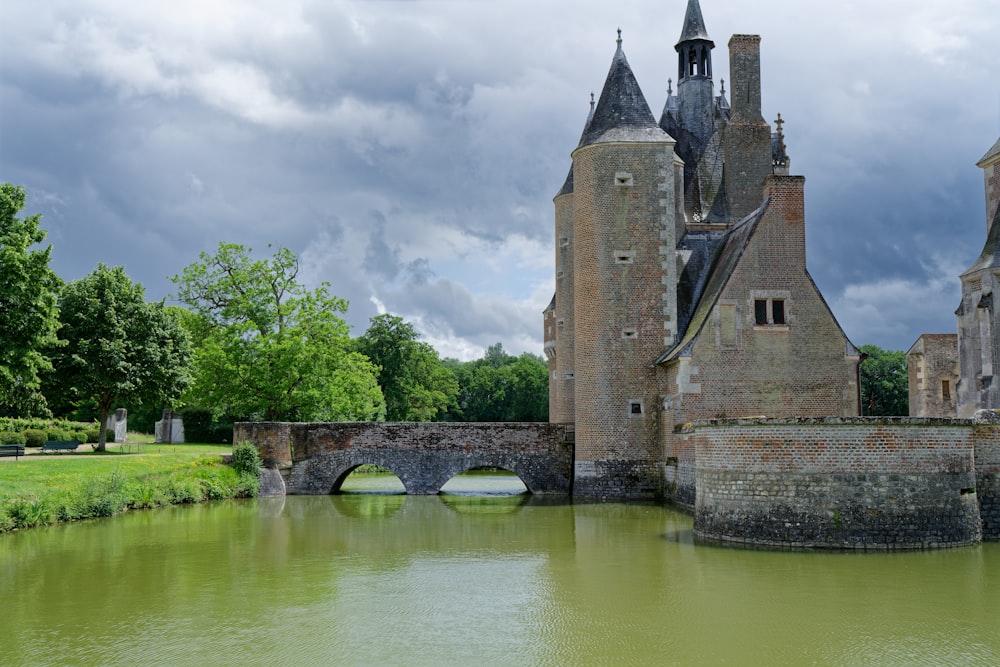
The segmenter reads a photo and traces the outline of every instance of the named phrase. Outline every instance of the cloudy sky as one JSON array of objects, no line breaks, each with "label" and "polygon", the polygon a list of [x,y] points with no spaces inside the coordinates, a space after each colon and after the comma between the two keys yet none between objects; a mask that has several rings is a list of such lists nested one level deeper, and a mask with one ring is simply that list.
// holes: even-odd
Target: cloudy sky
[{"label": "cloudy sky", "polygon": [[[687,0],[112,0],[3,0],[4,38],[0,43],[0,179],[27,187],[29,213],[42,213],[56,271],[67,281],[87,275],[98,262],[122,266],[156,298],[170,297],[170,277],[223,240],[266,251],[268,243],[298,252],[307,283],[330,282],[334,293],[350,300],[349,320],[361,334],[370,317],[385,309],[411,320],[444,355],[468,359],[500,340],[508,351],[541,353],[541,313],[554,291],[552,198],[561,185],[588,110],[590,91],[599,93],[615,50],[616,28],[622,28],[625,52],[657,118],[676,67],[675,50]],[[921,332],[954,332],[960,273],[975,260],[985,238],[983,175],[974,164],[1000,136],[1000,0],[872,0],[865,2],[702,0],[717,78],[728,78],[727,40],[732,33],[762,34],[763,104],[768,120],[782,113],[793,173],[806,175],[808,260],[811,273],[853,342],[906,350]]]}]

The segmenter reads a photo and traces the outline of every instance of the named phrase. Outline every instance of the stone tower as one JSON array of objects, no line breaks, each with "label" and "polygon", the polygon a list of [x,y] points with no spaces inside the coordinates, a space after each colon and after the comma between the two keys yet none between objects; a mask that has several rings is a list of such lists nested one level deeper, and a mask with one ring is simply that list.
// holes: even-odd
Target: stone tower
[{"label": "stone tower", "polygon": [[977,164],[984,172],[986,194],[987,236],[983,250],[974,264],[961,275],[962,301],[956,312],[958,327],[958,348],[960,371],[958,390],[958,418],[971,418],[977,409],[1000,409],[1000,379],[996,375],[1000,368],[1000,310],[998,301],[1000,286],[1000,138]]},{"label": "stone tower", "polygon": [[573,158],[572,242],[573,272],[573,349],[575,364],[575,407],[576,455],[574,492],[584,496],[621,495],[621,488],[630,488],[638,495],[658,492],[657,389],[653,362],[676,335],[675,188],[675,141],[657,125],[623,52],[619,33],[618,46],[597,105]]},{"label": "stone tower", "polygon": [[[550,368],[550,423],[570,424],[574,423],[575,405],[575,360],[574,259],[574,175],[572,165],[563,186],[554,198],[555,212],[555,243],[556,293],[552,303],[546,311],[545,349]],[[582,144],[594,115],[596,101],[591,93],[590,111],[578,146]]]}]

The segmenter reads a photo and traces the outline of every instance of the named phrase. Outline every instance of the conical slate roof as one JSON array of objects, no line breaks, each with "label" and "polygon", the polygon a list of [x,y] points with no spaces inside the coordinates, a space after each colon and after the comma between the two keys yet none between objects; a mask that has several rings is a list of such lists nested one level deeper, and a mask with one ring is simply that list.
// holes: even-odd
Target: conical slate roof
[{"label": "conical slate roof", "polygon": [[644,97],[621,47],[621,39],[619,35],[618,46],[605,83],[592,117],[581,140],[580,147],[598,143],[614,141],[670,141],[669,136],[659,128]]},{"label": "conical slate roof", "polygon": [[[558,197],[567,194],[573,193],[574,189],[574,182],[573,167],[571,165],[565,181],[562,187],[555,197]],[[584,139],[592,121],[594,116],[595,106],[595,102],[593,93],[591,93],[590,108],[586,122],[578,145],[582,145]]]},{"label": "conical slate roof", "polygon": [[984,169],[985,165],[1000,156],[1000,137],[993,146],[980,160],[976,165]]},{"label": "conical slate roof", "polygon": [[714,48],[714,43],[708,35],[707,31],[698,0],[689,0],[687,7],[683,29],[678,43],[675,47],[679,52],[681,43],[697,40],[702,40],[708,42]]}]

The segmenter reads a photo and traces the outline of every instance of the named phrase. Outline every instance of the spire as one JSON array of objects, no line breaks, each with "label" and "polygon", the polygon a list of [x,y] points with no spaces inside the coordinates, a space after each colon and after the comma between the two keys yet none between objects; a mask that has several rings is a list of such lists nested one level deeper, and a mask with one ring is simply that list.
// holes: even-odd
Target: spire
[{"label": "spire", "polygon": [[618,30],[617,48],[603,89],[581,141],[580,147],[596,143],[607,133],[612,130],[619,130],[616,140],[636,140],[634,133],[653,132],[644,138],[660,140],[663,134],[656,123],[622,49],[621,29]]},{"label": "spire", "polygon": [[708,42],[711,48],[714,48],[714,43],[708,35],[707,31],[698,0],[689,0],[687,7],[683,29],[678,43],[674,48],[680,52],[680,46],[685,42],[700,40]]},{"label": "spire", "polygon": [[708,35],[698,0],[689,0],[686,13],[685,20],[680,39],[675,46],[678,56],[678,91],[682,84],[691,79],[712,79],[711,51],[715,48],[714,43]]}]

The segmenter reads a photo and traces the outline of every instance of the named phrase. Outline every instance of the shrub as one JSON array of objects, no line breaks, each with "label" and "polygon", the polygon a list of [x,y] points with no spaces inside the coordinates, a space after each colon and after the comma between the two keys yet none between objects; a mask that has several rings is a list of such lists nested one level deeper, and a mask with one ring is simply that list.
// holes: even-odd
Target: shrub
[{"label": "shrub", "polygon": [[240,472],[239,475],[237,491],[239,497],[253,498],[258,496],[260,492],[260,488],[261,484],[259,475],[244,472]]},{"label": "shrub", "polygon": [[263,469],[263,463],[256,447],[252,442],[244,441],[237,444],[233,447],[232,458],[232,467],[240,474],[246,473],[254,475],[259,475]]},{"label": "shrub", "polygon": [[47,435],[44,430],[36,429],[27,429],[24,433],[24,438],[26,446],[33,447],[42,447],[47,439]]},{"label": "shrub", "polygon": [[24,444],[24,438],[21,433],[13,431],[0,431],[0,444]]},{"label": "shrub", "polygon": [[93,444],[99,442],[100,430],[96,428],[85,431],[84,435],[86,443]]}]

